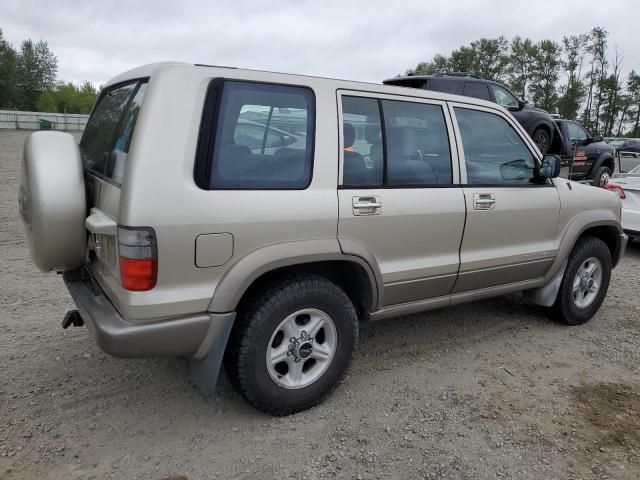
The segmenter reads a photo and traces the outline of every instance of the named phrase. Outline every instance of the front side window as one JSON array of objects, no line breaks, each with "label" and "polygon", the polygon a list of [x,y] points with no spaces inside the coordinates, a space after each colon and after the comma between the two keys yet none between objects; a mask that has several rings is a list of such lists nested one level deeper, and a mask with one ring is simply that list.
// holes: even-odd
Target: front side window
[{"label": "front side window", "polygon": [[342,96],[343,122],[343,186],[432,186],[452,183],[452,169],[448,135],[442,106],[411,102]]},{"label": "front side window", "polygon": [[309,88],[237,81],[225,81],[219,88],[220,102],[212,139],[213,145],[211,158],[205,160],[211,164],[210,172],[205,180],[197,179],[200,186],[209,189],[306,189],[311,181],[315,117],[313,92]]},{"label": "front side window", "polygon": [[488,112],[463,108],[455,107],[455,113],[462,139],[467,173],[467,183],[473,185],[509,185],[530,184],[535,177],[536,169],[535,159],[523,140],[513,127],[501,116]]},{"label": "front side window", "polygon": [[567,128],[569,135],[569,137],[572,142],[579,142],[579,143],[583,142],[588,138],[588,134],[582,127],[575,123],[571,122],[567,123]]},{"label": "front side window", "polygon": [[90,117],[80,142],[80,150],[84,168],[91,171],[112,179],[117,183],[121,182],[123,169],[139,111],[141,107],[147,83],[141,82],[133,82],[128,84],[108,89],[100,97]]},{"label": "front side window", "polygon": [[497,85],[492,84],[491,87],[495,97],[496,103],[506,108],[512,107],[519,108],[519,101],[510,93],[505,89]]}]

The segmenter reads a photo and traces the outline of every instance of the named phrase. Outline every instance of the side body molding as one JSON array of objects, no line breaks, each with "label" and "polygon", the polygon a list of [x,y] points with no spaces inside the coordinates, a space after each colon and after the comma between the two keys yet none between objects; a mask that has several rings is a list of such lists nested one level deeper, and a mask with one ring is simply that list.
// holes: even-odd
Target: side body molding
[{"label": "side body molding", "polygon": [[253,251],[236,261],[223,276],[216,287],[208,309],[211,312],[229,312],[234,310],[243,295],[254,281],[262,275],[279,268],[309,263],[327,261],[343,261],[356,263],[366,271],[371,286],[372,300],[372,311],[378,307],[382,285],[380,271],[361,257],[342,253],[337,238],[288,242],[271,245]]}]

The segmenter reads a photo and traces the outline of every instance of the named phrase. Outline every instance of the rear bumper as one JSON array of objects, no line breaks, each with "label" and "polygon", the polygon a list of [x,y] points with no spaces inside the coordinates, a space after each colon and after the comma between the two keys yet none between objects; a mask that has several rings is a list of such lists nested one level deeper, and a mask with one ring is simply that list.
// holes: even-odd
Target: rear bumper
[{"label": "rear bumper", "polygon": [[130,358],[138,358],[164,356],[185,356],[200,359],[209,354],[212,348],[224,348],[236,313],[222,314],[203,313],[198,315],[154,320],[155,321],[135,323],[125,320],[109,300],[99,286],[85,270],[64,273],[64,280],[82,318],[91,334],[102,351],[115,357]]}]

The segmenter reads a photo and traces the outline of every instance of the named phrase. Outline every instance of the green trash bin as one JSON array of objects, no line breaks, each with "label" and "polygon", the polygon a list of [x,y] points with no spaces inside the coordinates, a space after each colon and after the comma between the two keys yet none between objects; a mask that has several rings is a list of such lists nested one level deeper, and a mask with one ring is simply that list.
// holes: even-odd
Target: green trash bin
[{"label": "green trash bin", "polygon": [[54,123],[48,120],[43,119],[39,119],[39,129],[42,130],[50,130],[53,128],[54,124]]}]

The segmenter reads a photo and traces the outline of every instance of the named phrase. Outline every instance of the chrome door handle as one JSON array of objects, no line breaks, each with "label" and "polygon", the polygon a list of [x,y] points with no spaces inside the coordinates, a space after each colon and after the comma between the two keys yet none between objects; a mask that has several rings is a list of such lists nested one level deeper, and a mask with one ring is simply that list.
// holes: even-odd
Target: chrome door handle
[{"label": "chrome door handle", "polygon": [[357,216],[368,215],[379,215],[382,205],[382,203],[379,197],[372,196],[370,197],[353,197],[352,204],[353,214]]},{"label": "chrome door handle", "polygon": [[477,193],[473,195],[474,205],[474,210],[494,210],[496,201],[495,198],[495,194],[491,193]]}]

